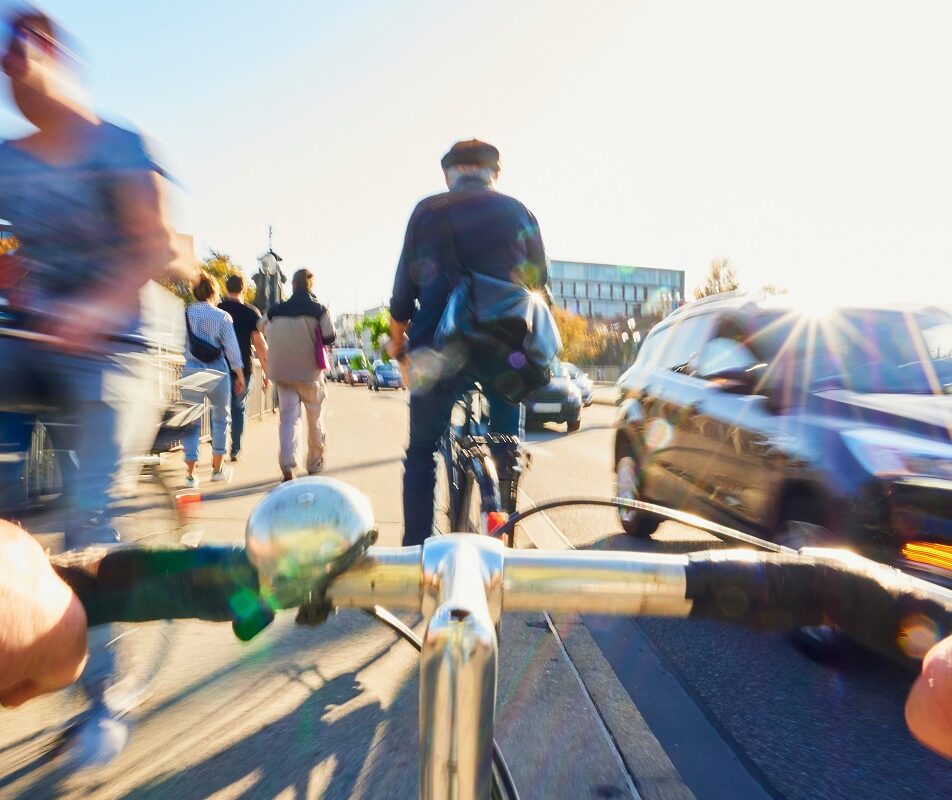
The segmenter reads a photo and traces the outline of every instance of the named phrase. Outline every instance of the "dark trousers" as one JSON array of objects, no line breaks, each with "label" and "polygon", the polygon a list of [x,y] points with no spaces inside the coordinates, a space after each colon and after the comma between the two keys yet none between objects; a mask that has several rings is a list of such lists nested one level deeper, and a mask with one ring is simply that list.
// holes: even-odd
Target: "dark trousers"
[{"label": "dark trousers", "polygon": [[235,455],[241,450],[241,441],[245,423],[246,403],[250,387],[251,378],[250,374],[245,374],[245,389],[240,395],[234,391],[234,372],[231,372],[231,437],[230,454]]},{"label": "dark trousers", "polygon": [[[471,379],[460,378],[437,384],[425,392],[410,391],[410,427],[409,442],[404,463],[405,469],[403,487],[404,530],[403,545],[421,544],[432,532],[434,520],[434,493],[436,481],[436,465],[435,456],[441,439],[448,428],[453,405],[472,385]],[[495,391],[483,389],[490,407],[489,430],[495,433],[522,436],[523,417],[521,404],[509,402]]]}]

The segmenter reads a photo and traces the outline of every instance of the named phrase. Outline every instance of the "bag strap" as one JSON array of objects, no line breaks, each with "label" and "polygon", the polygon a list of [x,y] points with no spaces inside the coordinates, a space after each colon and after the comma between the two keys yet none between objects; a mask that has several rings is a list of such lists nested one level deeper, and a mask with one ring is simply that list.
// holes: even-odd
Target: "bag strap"
[{"label": "bag strap", "polygon": [[452,286],[458,284],[463,273],[469,271],[463,269],[458,256],[455,240],[455,231],[453,227],[450,212],[451,205],[447,196],[434,203],[433,209],[437,217],[437,230],[441,241],[440,254],[443,265],[450,277]]},{"label": "bag strap", "polygon": [[223,345],[210,342],[194,333],[191,328],[189,319],[188,310],[191,306],[187,306],[184,310],[184,313],[187,333],[190,338],[203,342],[208,346],[214,348],[220,352],[224,352]]}]

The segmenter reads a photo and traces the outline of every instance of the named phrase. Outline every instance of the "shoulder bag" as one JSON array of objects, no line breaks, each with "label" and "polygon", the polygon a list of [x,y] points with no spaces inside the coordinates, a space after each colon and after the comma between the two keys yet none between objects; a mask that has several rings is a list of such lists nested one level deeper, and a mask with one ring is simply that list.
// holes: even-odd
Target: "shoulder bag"
[{"label": "shoulder bag", "polygon": [[222,356],[222,348],[213,345],[192,331],[189,320],[188,310],[186,307],[185,314],[186,327],[190,353],[198,360],[206,364],[218,361]]},{"label": "shoulder bag", "polygon": [[434,209],[438,215],[440,234],[443,241],[441,259],[451,281],[452,289],[434,338],[437,349],[452,347],[464,349],[469,369],[481,384],[492,387],[511,402],[520,402],[530,393],[551,381],[551,364],[562,348],[561,339],[553,316],[541,293],[520,284],[464,269],[458,258],[448,199]]}]

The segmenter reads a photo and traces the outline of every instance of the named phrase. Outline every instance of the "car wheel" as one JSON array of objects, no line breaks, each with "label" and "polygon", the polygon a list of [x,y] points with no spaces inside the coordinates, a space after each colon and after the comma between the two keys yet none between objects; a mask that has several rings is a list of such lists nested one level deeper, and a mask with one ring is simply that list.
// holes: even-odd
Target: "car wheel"
[{"label": "car wheel", "polygon": [[567,432],[574,432],[579,430],[581,422],[580,417],[573,420],[567,421]]},{"label": "car wheel", "polygon": [[[640,500],[640,470],[633,455],[627,454],[618,459],[615,469],[615,496],[621,499],[630,500]],[[657,529],[657,520],[651,515],[637,509],[624,509],[618,508],[618,515],[623,529],[628,535],[638,538],[647,538]]]},{"label": "car wheel", "polygon": [[375,381],[373,385],[373,390],[379,392],[380,388],[378,384]]},{"label": "car wheel", "polygon": [[[815,626],[805,626],[790,633],[789,638],[792,644],[811,659],[823,663],[835,662],[843,655],[847,639],[839,629],[832,625],[819,625]],[[829,529],[823,526],[799,520],[785,520],[778,528],[774,538],[775,542],[791,549],[799,550],[804,547],[828,547],[834,543],[834,535]]]}]

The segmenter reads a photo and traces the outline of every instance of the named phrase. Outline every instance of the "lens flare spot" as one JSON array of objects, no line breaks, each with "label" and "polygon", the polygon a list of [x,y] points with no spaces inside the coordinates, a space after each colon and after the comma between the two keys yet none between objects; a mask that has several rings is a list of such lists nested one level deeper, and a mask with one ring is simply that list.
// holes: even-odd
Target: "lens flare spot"
[{"label": "lens flare spot", "polygon": [[653,450],[665,447],[670,443],[672,436],[672,426],[666,420],[659,418],[654,418],[647,424],[645,432],[645,444],[649,450]]},{"label": "lens flare spot", "polygon": [[897,641],[904,653],[911,658],[920,659],[938,642],[941,637],[938,627],[933,620],[923,615],[917,615],[908,616],[902,621]]},{"label": "lens flare spot", "polygon": [[514,369],[519,370],[526,366],[527,360],[523,353],[517,351],[509,354],[508,361],[509,365]]}]

